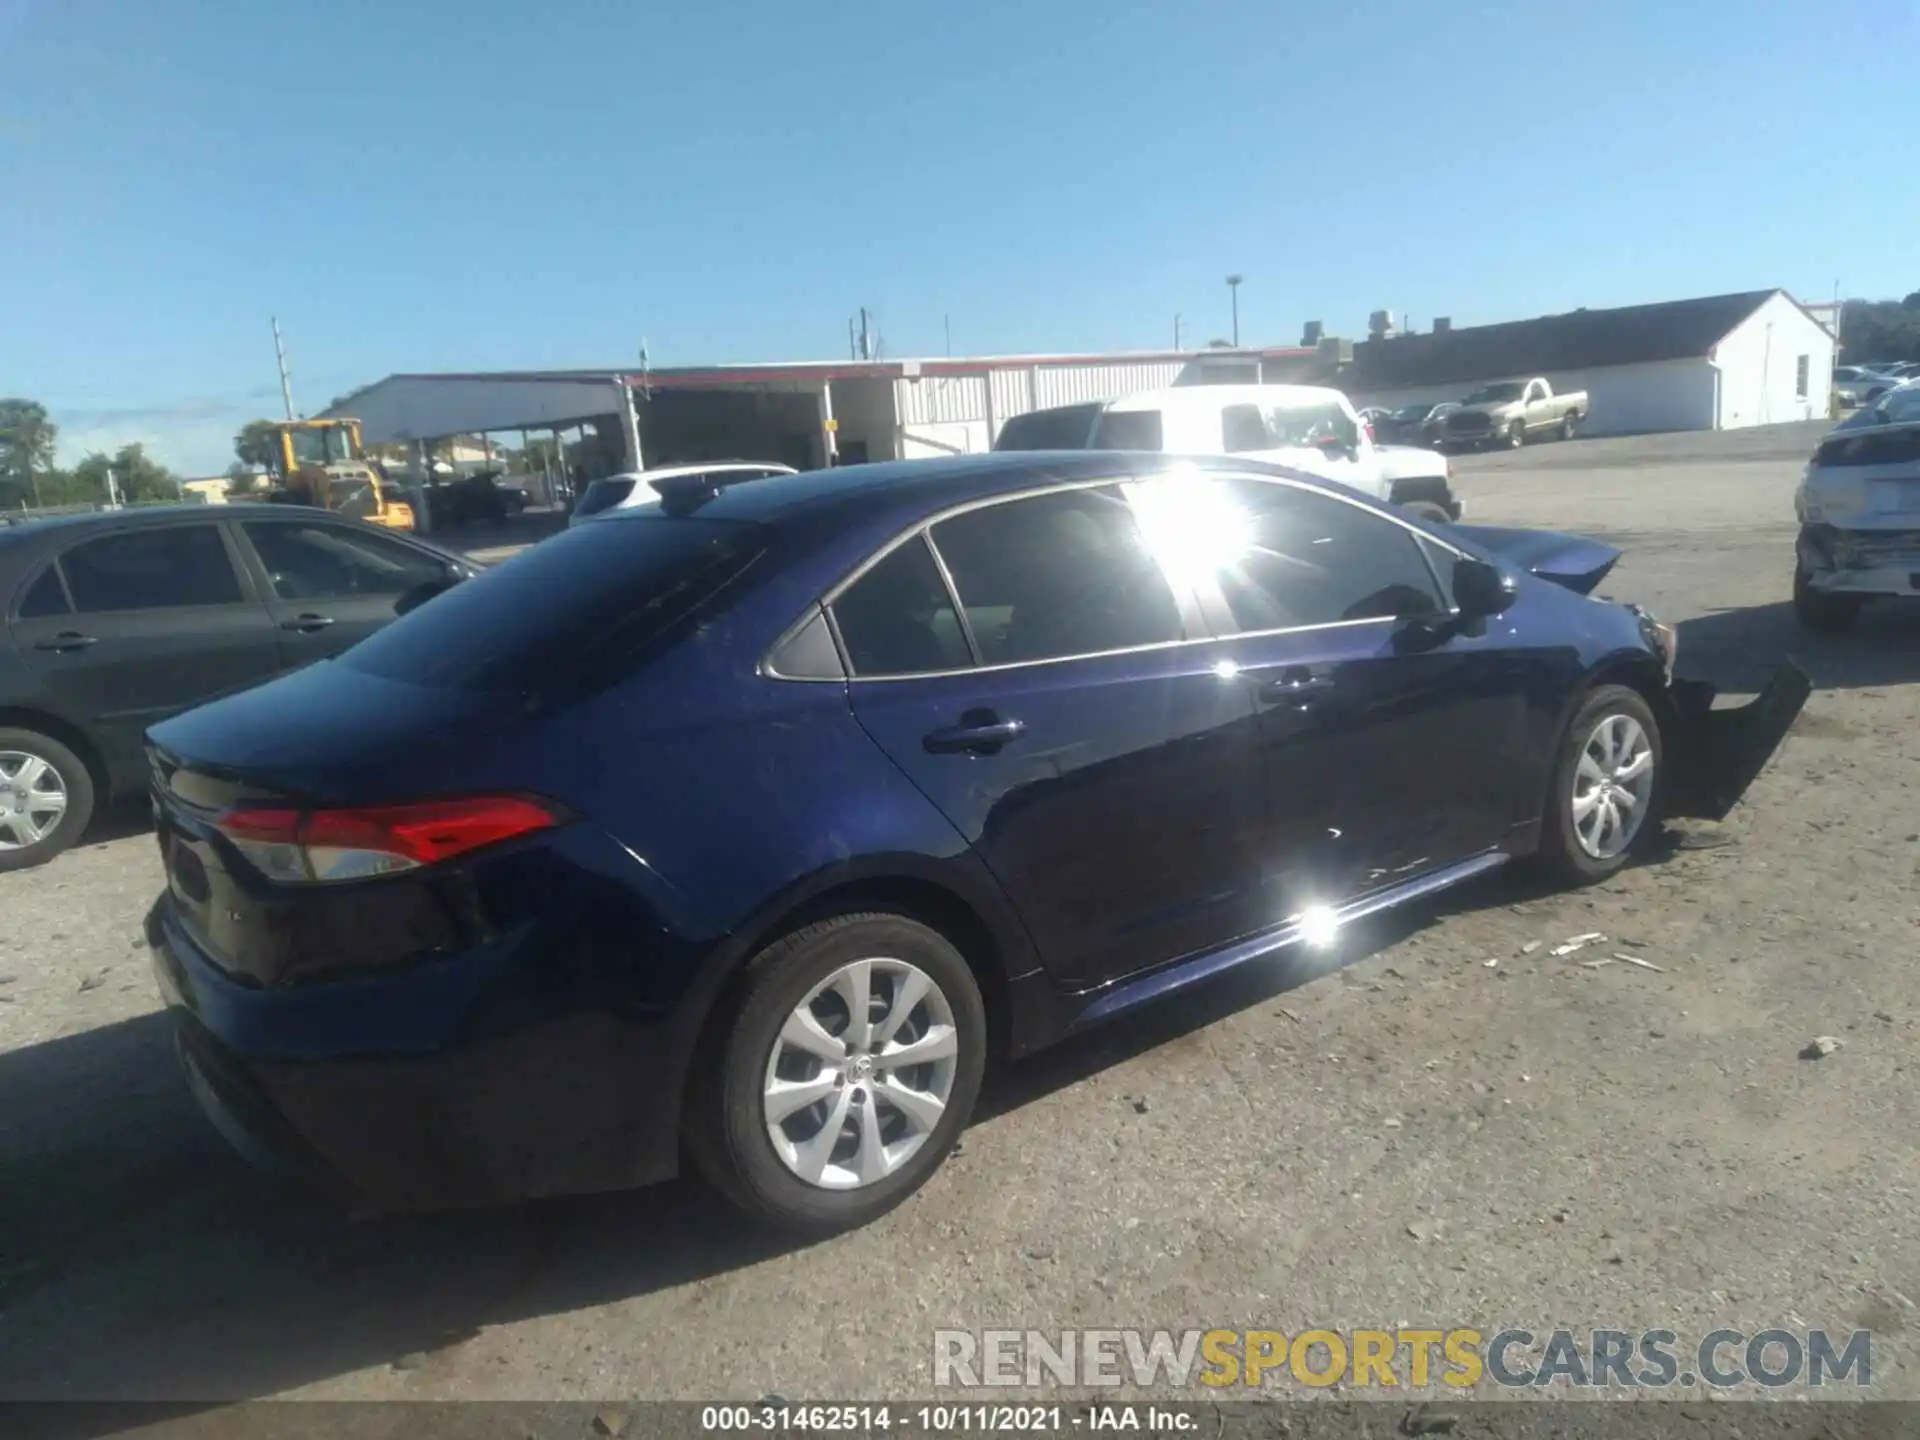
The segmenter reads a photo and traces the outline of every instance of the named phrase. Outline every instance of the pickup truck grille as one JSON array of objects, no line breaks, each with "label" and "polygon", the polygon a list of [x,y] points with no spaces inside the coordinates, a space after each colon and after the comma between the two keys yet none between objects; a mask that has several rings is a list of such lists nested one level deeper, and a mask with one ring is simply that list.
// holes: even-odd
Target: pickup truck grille
[{"label": "pickup truck grille", "polygon": [[1447,434],[1457,436],[1462,435],[1485,434],[1491,430],[1491,417],[1483,412],[1452,412],[1445,419]]}]

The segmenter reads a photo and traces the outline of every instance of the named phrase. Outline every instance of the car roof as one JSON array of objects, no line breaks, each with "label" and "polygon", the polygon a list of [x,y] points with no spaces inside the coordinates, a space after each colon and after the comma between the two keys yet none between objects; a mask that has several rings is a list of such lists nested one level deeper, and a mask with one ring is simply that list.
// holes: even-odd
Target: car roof
[{"label": "car roof", "polygon": [[653,468],[643,471],[626,471],[600,478],[608,481],[651,481],[691,475],[747,470],[774,470],[792,474],[792,467],[773,461],[732,460],[728,461],[699,462]]},{"label": "car roof", "polygon": [[[723,488],[687,511],[701,518],[753,521],[778,526],[827,520],[827,531],[844,524],[883,519],[902,528],[944,509],[1008,494],[1110,478],[1119,480],[1180,467],[1282,473],[1310,483],[1320,483],[1313,475],[1250,462],[1244,457],[1186,457],[1147,452],[1017,451],[844,466],[772,477]],[[607,512],[610,521],[624,512]]]},{"label": "car roof", "polygon": [[1108,404],[1108,411],[1127,412],[1146,410],[1175,411],[1213,411],[1228,405],[1270,403],[1308,405],[1339,398],[1340,392],[1328,387],[1279,384],[1230,384],[1226,385],[1190,385],[1138,392],[1117,398]]}]

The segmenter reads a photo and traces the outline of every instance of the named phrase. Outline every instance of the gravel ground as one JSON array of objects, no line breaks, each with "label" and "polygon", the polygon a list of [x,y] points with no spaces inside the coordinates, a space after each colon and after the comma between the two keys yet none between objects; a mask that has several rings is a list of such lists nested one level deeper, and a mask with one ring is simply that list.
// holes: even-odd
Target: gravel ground
[{"label": "gravel ground", "polygon": [[[1671,1328],[1690,1341],[1718,1326],[1872,1328],[1875,1394],[1917,1397],[1911,1334],[1920,1276],[1913,958],[1919,909],[1920,613],[1869,614],[1855,636],[1798,637],[1788,614],[1792,486],[1818,426],[1739,434],[1586,441],[1458,462],[1470,519],[1588,530],[1631,547],[1609,589],[1681,623],[1681,670],[1751,690],[1770,662],[1791,651],[1820,686],[1792,737],[1728,824],[1674,834],[1661,854],[1597,891],[1544,895],[1499,878],[1354,938],[1339,967],[1244,974],[1024,1065],[998,1082],[961,1152],[916,1200],[869,1230],[798,1250],[742,1232],[691,1185],[451,1217],[356,1221],[233,1161],[194,1113],[173,1068],[137,926],[160,877],[151,839],[137,828],[0,885],[0,1398],[311,1398],[930,1397],[933,1328],[1475,1326]],[[1550,947],[1594,930],[1611,939],[1562,959]],[[1820,1035],[1845,1042],[1828,1059],[1797,1058]],[[1619,951],[1661,967],[1581,964]]]}]

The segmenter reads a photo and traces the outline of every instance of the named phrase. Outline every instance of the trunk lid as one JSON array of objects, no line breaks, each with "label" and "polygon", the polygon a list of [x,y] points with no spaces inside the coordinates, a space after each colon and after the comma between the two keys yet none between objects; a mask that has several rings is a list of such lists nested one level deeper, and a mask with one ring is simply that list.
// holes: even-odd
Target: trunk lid
[{"label": "trunk lid", "polygon": [[148,735],[159,801],[165,804],[177,771],[198,777],[196,795],[227,789],[264,790],[310,803],[333,805],[390,800],[427,790],[451,761],[490,741],[525,711],[513,697],[414,684],[374,675],[336,659],[319,662],[259,687],[202,706],[154,726]]}]

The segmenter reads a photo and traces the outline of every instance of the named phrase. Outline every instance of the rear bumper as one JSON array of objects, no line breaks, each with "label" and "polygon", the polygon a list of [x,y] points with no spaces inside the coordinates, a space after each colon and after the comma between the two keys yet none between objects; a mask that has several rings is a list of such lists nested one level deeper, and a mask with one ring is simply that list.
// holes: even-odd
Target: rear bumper
[{"label": "rear bumper", "polygon": [[599,1007],[562,1007],[520,1025],[478,1034],[467,1022],[501,964],[499,954],[452,955],[393,975],[299,986],[258,986],[231,979],[200,952],[163,895],[146,917],[146,938],[191,1091],[215,1128],[248,1160],[277,1172],[303,1175],[360,1203],[387,1210],[441,1209],[641,1185],[669,1177],[677,1170],[679,1088],[665,1019],[644,1024]]},{"label": "rear bumper", "polygon": [[1668,781],[1663,809],[1672,816],[1722,820],[1734,807],[1777,750],[1812,692],[1811,681],[1791,662],[1776,670],[1760,694],[1746,705],[1714,709],[1715,688],[1701,681],[1675,680],[1669,690],[1670,714],[1663,719]]},{"label": "rear bumper", "polygon": [[1811,526],[1802,528],[1796,546],[1798,564],[1811,589],[1823,593],[1892,596],[1920,596],[1920,546],[1883,532],[1841,530],[1828,526]]}]

